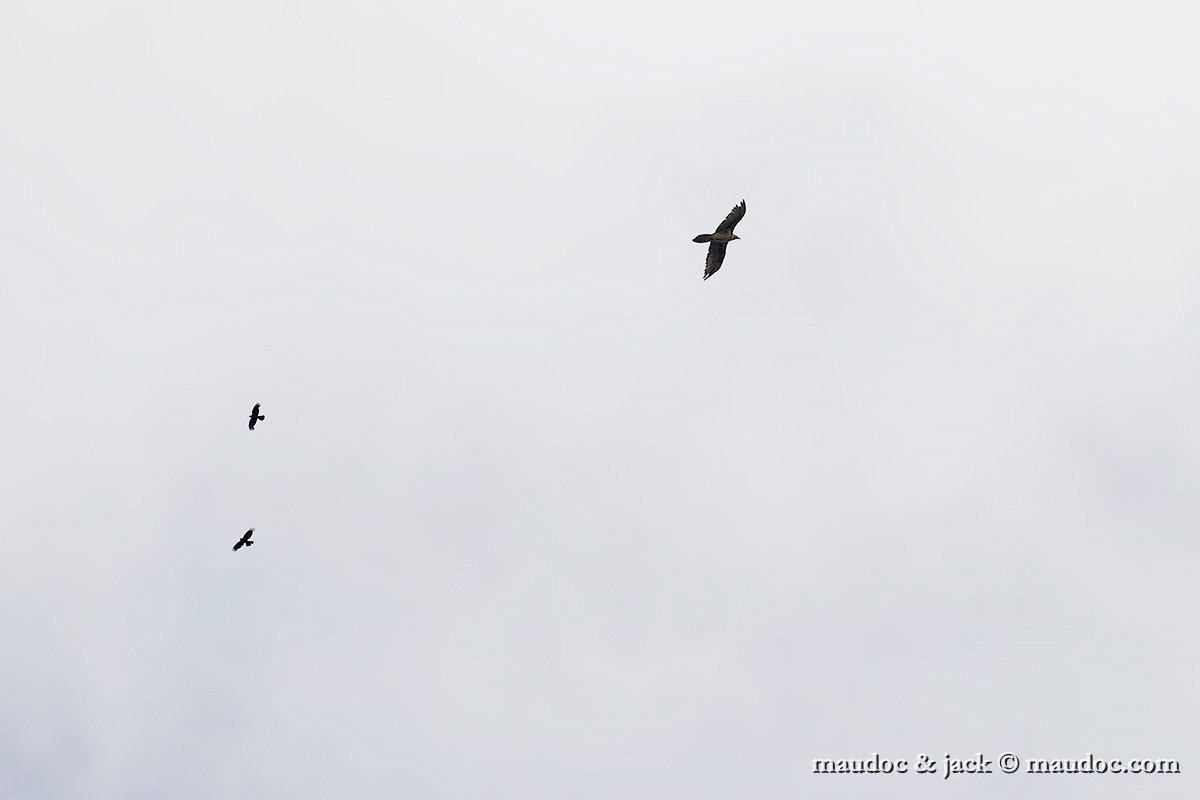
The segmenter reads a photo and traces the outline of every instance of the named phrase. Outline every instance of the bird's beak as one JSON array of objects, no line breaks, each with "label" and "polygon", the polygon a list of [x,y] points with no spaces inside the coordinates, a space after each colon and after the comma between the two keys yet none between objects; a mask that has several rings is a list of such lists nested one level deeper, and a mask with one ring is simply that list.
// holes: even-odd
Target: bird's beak
[{"label": "bird's beak", "polygon": [[741,238],[735,234],[732,238],[736,240]]}]

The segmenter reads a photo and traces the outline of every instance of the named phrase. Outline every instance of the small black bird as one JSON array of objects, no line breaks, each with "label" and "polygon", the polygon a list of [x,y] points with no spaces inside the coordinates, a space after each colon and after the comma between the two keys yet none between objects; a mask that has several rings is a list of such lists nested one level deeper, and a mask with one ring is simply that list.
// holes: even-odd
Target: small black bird
[{"label": "small black bird", "polygon": [[250,546],[255,543],[250,539],[255,529],[256,528],[251,528],[244,534],[234,546],[233,549],[235,552],[243,546]]},{"label": "small black bird", "polygon": [[696,236],[693,241],[697,243],[709,243],[704,277],[705,281],[719,270],[723,262],[725,256],[727,245],[730,241],[740,239],[733,232],[734,228],[746,213],[746,204],[744,199],[739,205],[735,206],[725,219],[712,234],[704,234]]},{"label": "small black bird", "polygon": [[259,415],[260,408],[260,404],[256,403],[251,412],[249,419],[249,430],[253,431],[257,422],[265,419],[265,415]]}]

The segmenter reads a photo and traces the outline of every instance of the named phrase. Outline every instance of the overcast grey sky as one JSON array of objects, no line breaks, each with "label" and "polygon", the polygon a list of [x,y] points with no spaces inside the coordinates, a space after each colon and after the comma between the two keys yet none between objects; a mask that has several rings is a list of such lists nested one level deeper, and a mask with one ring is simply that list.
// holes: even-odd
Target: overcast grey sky
[{"label": "overcast grey sky", "polygon": [[[415,798],[422,800],[798,800],[802,798],[1195,798],[1200,788],[1198,566],[1200,410],[1200,10],[1186,2],[445,2],[10,2],[0,7],[0,355],[5,368],[0,639],[0,798],[22,799]],[[1027,758],[1177,758],[1181,776],[813,776],[812,759],[1008,752]],[[745,197],[749,209],[720,274],[703,283],[704,246],[691,243]],[[245,416],[258,401],[268,419],[249,434]],[[258,546],[229,551],[250,525]]]}]

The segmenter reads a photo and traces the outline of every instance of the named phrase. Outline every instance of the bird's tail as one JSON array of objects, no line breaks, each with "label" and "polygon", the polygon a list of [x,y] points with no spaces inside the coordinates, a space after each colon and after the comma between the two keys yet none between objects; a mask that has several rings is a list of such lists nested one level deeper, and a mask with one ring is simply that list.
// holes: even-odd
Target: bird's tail
[{"label": "bird's tail", "polygon": [[265,415],[259,415],[258,418],[259,421],[265,421],[266,418]]},{"label": "bird's tail", "polygon": [[703,234],[696,236],[693,240],[693,242],[700,243],[706,243],[710,242],[712,238],[712,234]]},{"label": "bird's tail", "polygon": [[249,540],[245,542],[246,547],[247,546],[251,546],[255,543],[253,541],[249,541]]}]

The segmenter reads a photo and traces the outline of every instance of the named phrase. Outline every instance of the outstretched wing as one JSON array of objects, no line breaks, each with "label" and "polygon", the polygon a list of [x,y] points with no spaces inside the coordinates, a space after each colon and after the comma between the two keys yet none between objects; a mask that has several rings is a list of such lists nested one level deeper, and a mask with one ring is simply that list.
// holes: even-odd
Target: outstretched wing
[{"label": "outstretched wing", "polygon": [[746,204],[743,199],[740,204],[734,207],[721,224],[717,227],[716,233],[732,233],[736,225],[744,216],[746,212]]},{"label": "outstretched wing", "polygon": [[239,540],[232,548],[235,552],[239,549],[245,544],[245,540]]},{"label": "outstretched wing", "polygon": [[708,250],[704,276],[704,280],[706,280],[719,270],[723,262],[726,251],[727,243],[723,242],[711,242]]}]

